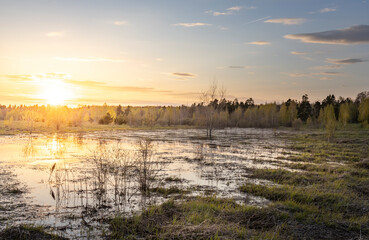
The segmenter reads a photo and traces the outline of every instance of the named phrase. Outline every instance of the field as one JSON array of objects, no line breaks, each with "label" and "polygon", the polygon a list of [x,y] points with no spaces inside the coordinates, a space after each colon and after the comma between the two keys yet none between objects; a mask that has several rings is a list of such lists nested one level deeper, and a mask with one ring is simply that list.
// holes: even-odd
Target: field
[{"label": "field", "polygon": [[1,165],[0,180],[0,239],[63,239],[279,239],[369,239],[369,130],[356,125],[350,125],[336,131],[334,137],[328,141],[325,130],[304,128],[298,131],[285,128],[271,129],[243,128],[230,128],[215,131],[212,138],[206,137],[205,129],[169,128],[137,129],[125,127],[93,126],[66,129],[63,133],[48,133],[41,127],[32,134],[26,133],[20,122],[10,128],[3,128],[4,135],[0,136]]}]

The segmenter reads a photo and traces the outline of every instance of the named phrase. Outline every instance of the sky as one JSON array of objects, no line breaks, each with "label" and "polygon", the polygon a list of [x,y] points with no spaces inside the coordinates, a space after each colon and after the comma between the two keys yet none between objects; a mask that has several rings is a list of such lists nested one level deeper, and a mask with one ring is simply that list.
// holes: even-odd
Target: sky
[{"label": "sky", "polygon": [[243,100],[251,97],[258,103],[285,101],[290,98],[300,100],[303,94],[308,94],[311,101],[324,99],[328,94],[354,98],[358,92],[369,90],[369,1],[353,0],[160,0],[0,0],[0,104],[61,104],[76,105],[80,104],[165,105],[189,104],[199,101],[199,96],[213,81],[225,88],[227,98]]}]

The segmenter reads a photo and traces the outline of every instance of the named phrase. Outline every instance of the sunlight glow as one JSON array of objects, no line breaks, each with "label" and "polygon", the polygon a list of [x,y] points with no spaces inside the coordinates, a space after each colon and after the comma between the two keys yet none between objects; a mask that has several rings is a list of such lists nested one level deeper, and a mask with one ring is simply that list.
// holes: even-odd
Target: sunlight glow
[{"label": "sunlight glow", "polygon": [[54,105],[62,105],[66,104],[66,101],[72,99],[74,95],[74,94],[70,86],[69,86],[61,79],[43,79],[40,83],[41,92],[39,96],[40,96],[40,98],[45,100],[47,104]]}]

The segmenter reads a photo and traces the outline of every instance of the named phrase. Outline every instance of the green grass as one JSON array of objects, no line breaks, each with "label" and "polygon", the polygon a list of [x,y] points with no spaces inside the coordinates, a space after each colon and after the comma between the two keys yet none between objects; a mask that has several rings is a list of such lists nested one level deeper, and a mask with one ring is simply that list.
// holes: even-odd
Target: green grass
[{"label": "green grass", "polygon": [[242,206],[229,199],[220,199],[213,197],[196,197],[198,198],[188,199],[183,202],[177,202],[170,200],[159,206],[151,207],[140,214],[129,218],[119,216],[111,220],[110,225],[111,235],[107,238],[112,239],[137,239],[141,238],[148,239],[268,239],[268,236],[274,236],[274,239],[285,239],[280,237],[284,230],[286,215],[277,211],[273,208],[260,209],[256,207]]},{"label": "green grass", "polygon": [[174,195],[172,194],[182,195],[190,193],[190,190],[185,189],[181,189],[176,186],[173,186],[168,188],[160,187],[152,188],[149,190],[153,193],[156,193],[165,196]]},{"label": "green grass", "polygon": [[20,225],[22,226],[8,228],[2,232],[0,232],[0,239],[5,240],[64,240],[65,238],[52,234],[46,232],[44,228],[42,226],[28,225]]},{"label": "green grass", "polygon": [[[250,178],[270,180],[273,184],[267,185],[261,185],[246,183],[239,188],[241,192],[268,199],[272,202],[267,207],[256,207],[237,204],[233,199],[221,199],[214,197],[182,197],[182,202],[171,200],[159,206],[151,207],[140,214],[135,215],[129,218],[118,216],[110,221],[111,235],[107,238],[114,239],[266,239],[369,239],[369,130],[360,128],[356,125],[350,125],[345,129],[339,129],[335,134],[334,138],[327,141],[325,131],[320,129],[296,131],[286,135],[292,143],[286,150],[285,157],[293,163],[281,163],[282,169],[245,169],[251,174]],[[169,195],[170,189],[159,189],[155,192]],[[288,151],[293,149],[295,153],[289,156]]]},{"label": "green grass", "polygon": [[[297,172],[281,169],[263,169],[251,170],[251,178],[263,179],[271,181],[277,185],[267,185],[245,184],[240,187],[240,191],[253,195],[263,197],[272,201],[272,206],[282,210],[289,214],[289,222],[295,226],[291,236],[298,236],[297,226],[310,230],[304,234],[313,238],[324,239],[323,235],[318,238],[319,234],[328,233],[332,235],[326,239],[349,239],[369,236],[369,130],[352,126],[348,129],[337,130],[335,137],[328,142],[323,131],[317,130],[312,132],[306,131],[294,134],[289,139],[294,143],[289,148],[298,152],[287,158],[295,163],[283,163],[282,167],[298,170]],[[332,237],[336,233],[341,233],[336,237]]]}]

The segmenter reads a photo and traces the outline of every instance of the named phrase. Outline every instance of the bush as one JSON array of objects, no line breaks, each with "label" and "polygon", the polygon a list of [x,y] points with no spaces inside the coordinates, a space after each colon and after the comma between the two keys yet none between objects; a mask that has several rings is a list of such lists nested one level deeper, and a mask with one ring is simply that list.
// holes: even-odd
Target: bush
[{"label": "bush", "polygon": [[115,120],[115,124],[119,125],[126,124],[127,124],[127,121],[125,117],[121,114],[117,116]]},{"label": "bush", "polygon": [[111,113],[105,113],[107,114],[98,121],[99,124],[103,124],[105,125],[109,124],[113,122],[113,119],[111,115],[109,114]]}]

